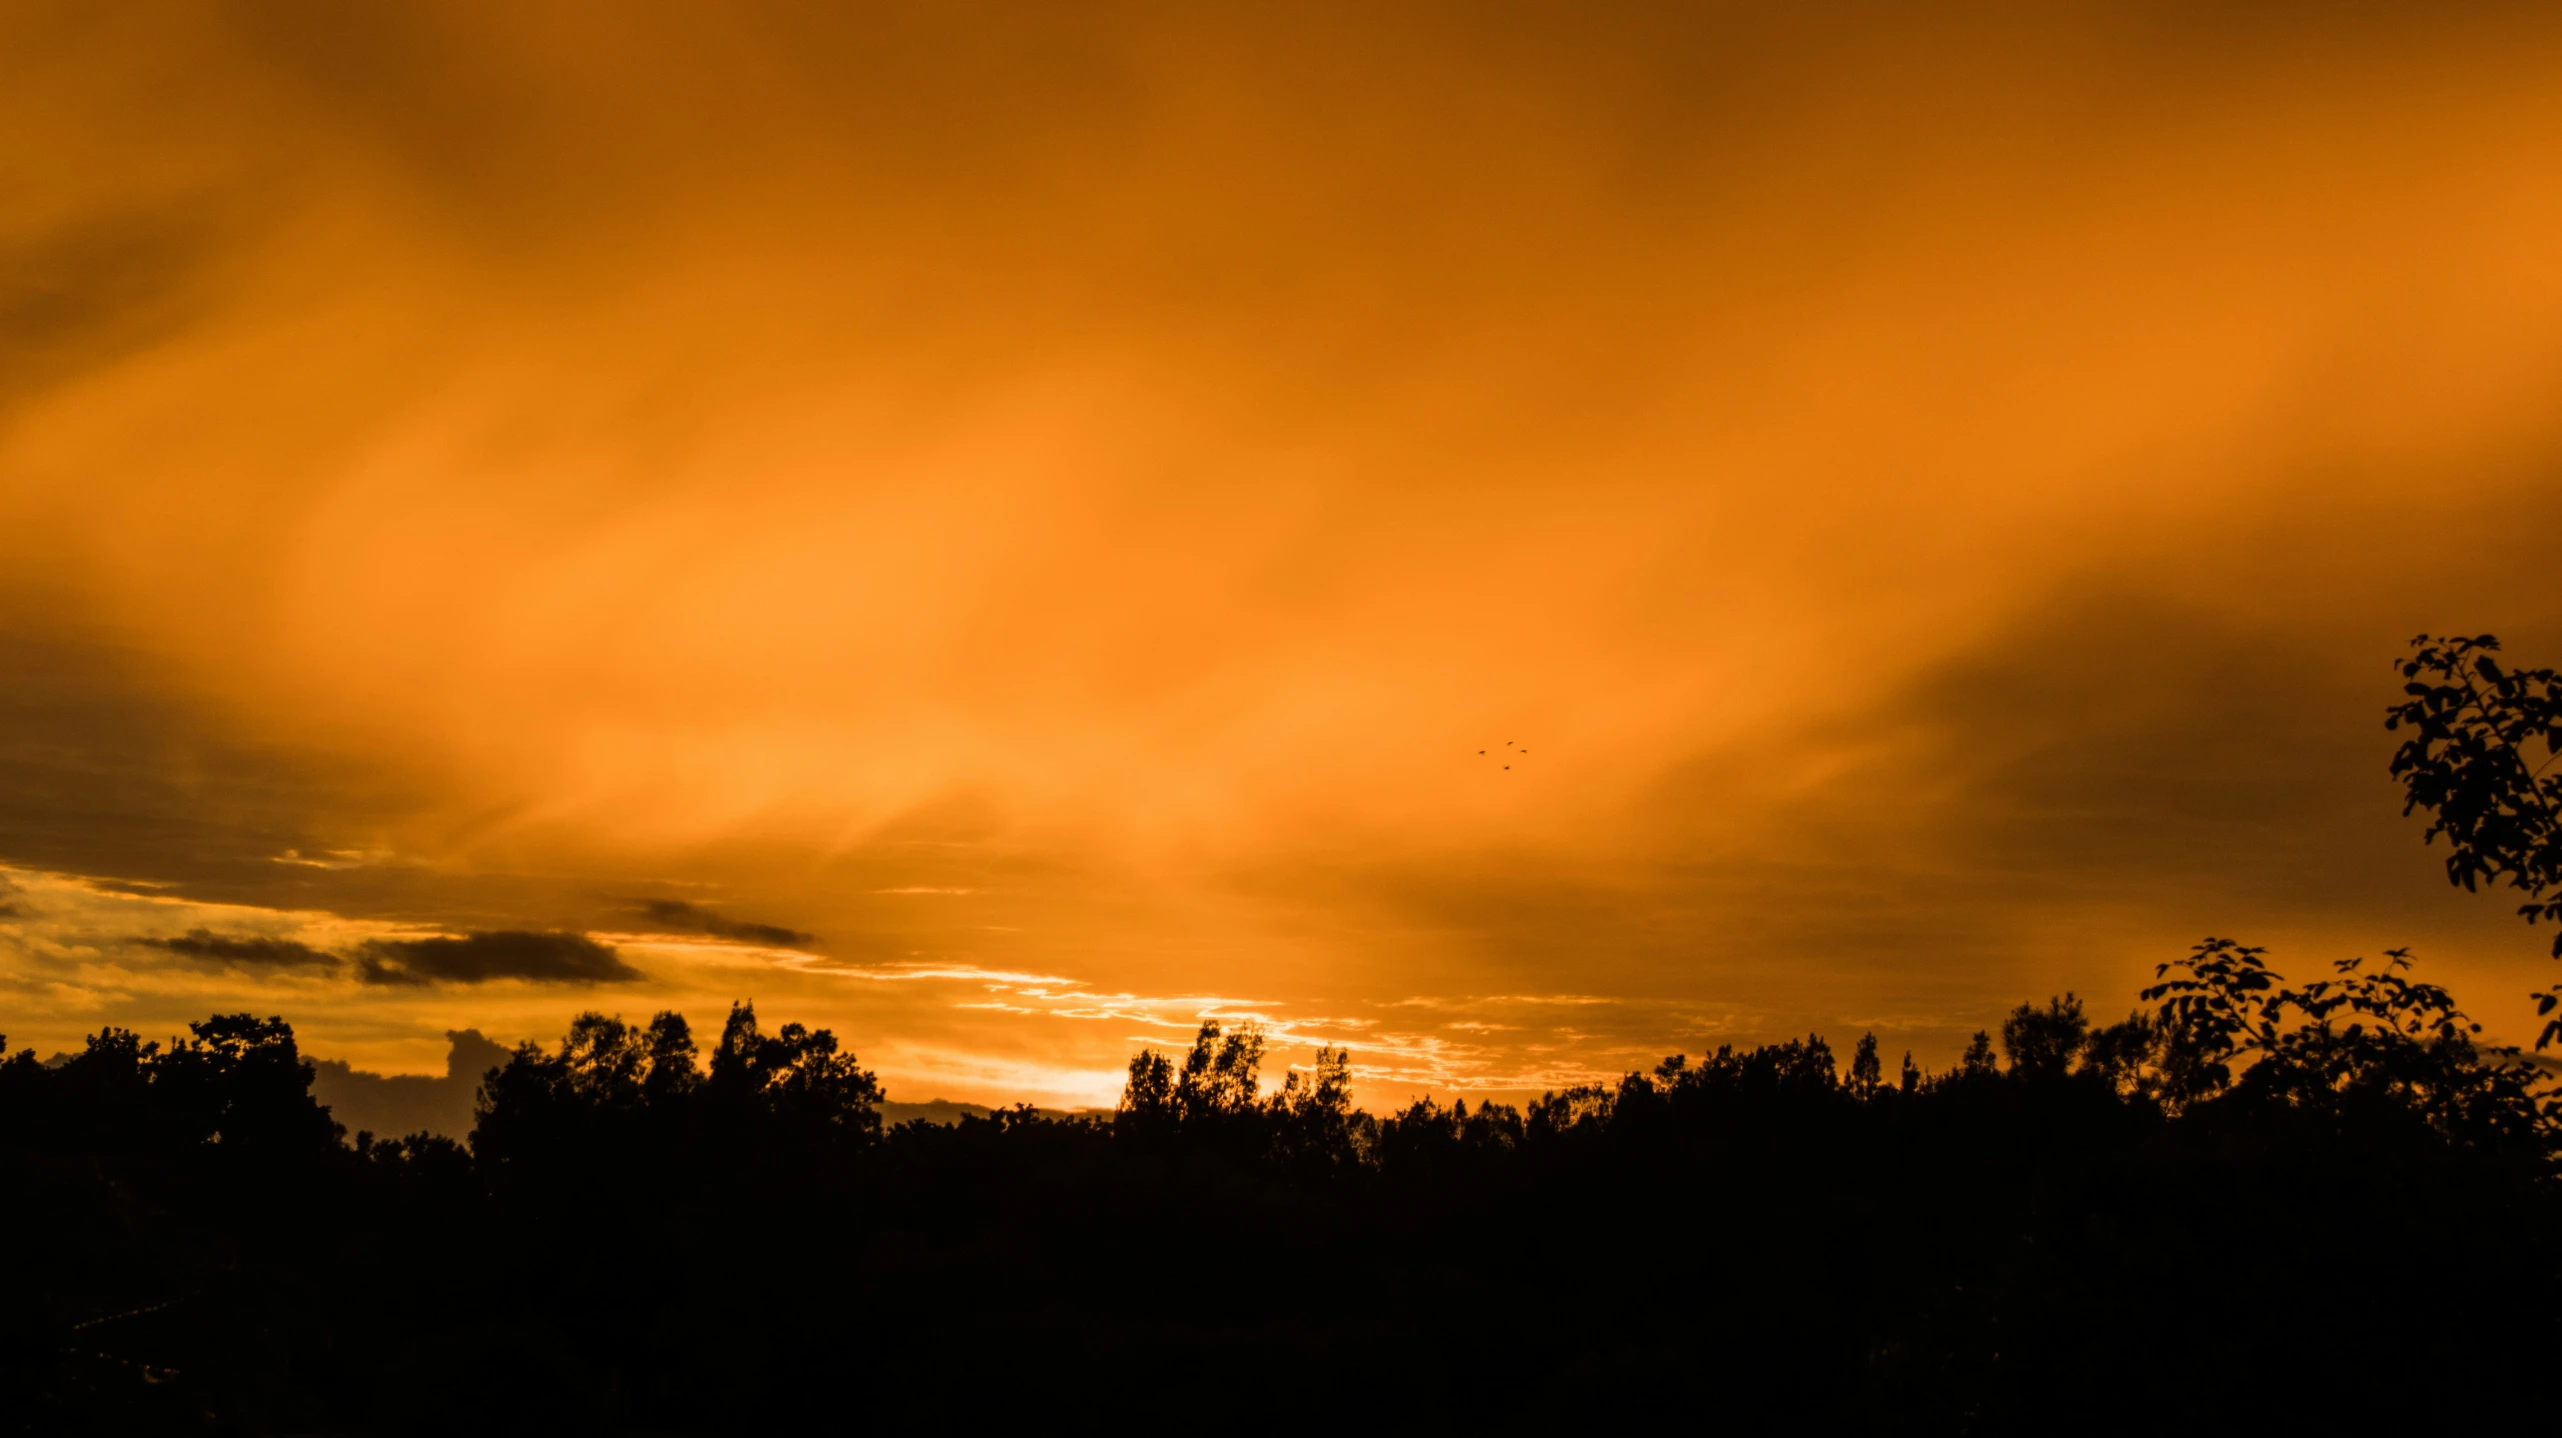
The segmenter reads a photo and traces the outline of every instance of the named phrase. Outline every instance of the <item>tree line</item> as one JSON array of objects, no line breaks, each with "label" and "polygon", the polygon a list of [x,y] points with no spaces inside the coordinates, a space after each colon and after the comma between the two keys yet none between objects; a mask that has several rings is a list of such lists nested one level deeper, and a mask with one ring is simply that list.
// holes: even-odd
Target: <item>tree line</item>
[{"label": "tree line", "polygon": [[[1423,1100],[1374,1116],[1352,1103],[1352,1056],[1331,1047],[1266,1093],[1262,1031],[1205,1022],[1187,1050],[1136,1054],[1115,1112],[1064,1117],[1021,1107],[945,1126],[880,1122],[881,1086],[832,1035],[734,1006],[706,1053],[682,1016],[579,1016],[556,1047],[525,1044],[484,1076],[470,1138],[346,1136],[310,1093],[311,1069],[282,1019],[220,1014],[163,1043],[110,1027],[54,1068],[24,1050],[0,1062],[0,1203],[14,1258],[0,1317],[0,1430],[16,1432],[932,1432],[1008,1424],[1073,1432],[1187,1421],[1254,1433],[1338,1424],[1410,1432],[1598,1430],[1661,1422],[1783,1424],[1805,1431],[2157,1433],[2536,1418],[2549,1410],[2549,1355],[2562,1337],[2562,1114],[2539,1061],[2498,1047],[2400,950],[2288,979],[2261,948],[2214,937],[2162,962],[2125,1019],[2096,1022],[2074,994],[2017,1006],[1939,1074],[1859,1038],[1844,1061],[1821,1036],[1685,1056],[1520,1105]],[[2509,883],[2552,920],[2560,685],[2549,671],[2508,670],[2487,637],[2414,646],[2395,768],[2461,883]]]}]

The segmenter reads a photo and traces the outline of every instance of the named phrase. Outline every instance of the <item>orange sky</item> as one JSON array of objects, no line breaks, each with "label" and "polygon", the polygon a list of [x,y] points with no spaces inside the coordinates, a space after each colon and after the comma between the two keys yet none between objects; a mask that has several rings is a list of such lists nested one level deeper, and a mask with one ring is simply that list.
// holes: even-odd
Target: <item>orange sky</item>
[{"label": "orange sky", "polygon": [[[2383,772],[2389,658],[2418,630],[2499,631],[2522,660],[2562,663],[2562,23],[2545,7],[1906,7],[1152,7],[245,4],[8,7],[0,29],[0,823],[0,1033],[49,1052],[110,1021],[160,1032],[220,1005],[285,1013],[313,1052],[388,1071],[440,1071],[448,1027],[550,1039],[580,1007],[716,1019],[731,997],[838,1029],[899,1097],[1109,1102],[1128,1052],[1219,1013],[1355,1048],[1365,1097],[1557,1084],[1720,1042],[1866,1030],[1936,1066],[2013,1002],[2067,986],[2121,1009],[2158,959],[2209,931],[2275,945],[2281,969],[2407,943],[2497,1031],[2523,1037],[2545,946],[2497,901],[2450,892]],[[359,966],[235,961],[137,942],[194,932],[292,938],[326,954],[435,933],[567,929],[613,944],[639,980],[362,983]],[[785,943],[700,932],[700,913],[812,935]]]}]

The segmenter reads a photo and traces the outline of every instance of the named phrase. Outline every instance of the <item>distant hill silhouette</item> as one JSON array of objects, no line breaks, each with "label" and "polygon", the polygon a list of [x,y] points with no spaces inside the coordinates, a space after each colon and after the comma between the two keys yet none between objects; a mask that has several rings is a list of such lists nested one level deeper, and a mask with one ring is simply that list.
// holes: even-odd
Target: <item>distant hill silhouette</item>
[{"label": "distant hill silhouette", "polygon": [[962,1118],[985,1119],[994,1111],[987,1106],[955,1102],[939,1098],[923,1102],[881,1102],[877,1108],[885,1125],[895,1126],[901,1123],[920,1121],[945,1126],[957,1124]]},{"label": "distant hill silhouette", "polygon": [[[996,1110],[986,1106],[937,1098],[922,1102],[896,1102],[884,1100],[875,1106],[884,1124],[890,1126],[911,1122],[923,1122],[950,1127],[965,1118],[987,1120]],[[1035,1108],[1033,1112],[1045,1118],[1062,1119],[1074,1117],[1079,1111]]]}]

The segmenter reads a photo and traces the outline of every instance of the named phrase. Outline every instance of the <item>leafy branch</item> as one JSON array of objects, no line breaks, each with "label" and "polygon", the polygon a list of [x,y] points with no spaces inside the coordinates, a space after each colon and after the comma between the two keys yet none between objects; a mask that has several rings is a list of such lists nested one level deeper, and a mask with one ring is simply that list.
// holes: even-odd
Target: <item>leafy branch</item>
[{"label": "leafy branch", "polygon": [[[2404,681],[2404,700],[2388,707],[2386,729],[2408,734],[2391,761],[2391,774],[2404,785],[2406,815],[2422,808],[2431,813],[2425,841],[2447,838],[2449,881],[2475,893],[2483,883],[2505,884],[2528,897],[2518,911],[2530,924],[2549,919],[2562,927],[2562,773],[2547,773],[2562,750],[2562,676],[2549,668],[2509,668],[2499,663],[2496,635],[2438,638],[2423,634],[2412,640],[2413,655],[2395,662]],[[2548,1020],[2536,1043],[2540,1050],[2562,1035],[2562,985],[2535,996],[2539,1015]],[[2529,745],[2544,749],[2542,760],[2530,763]],[[2562,959],[2562,934],[2557,934],[2551,952]]]}]

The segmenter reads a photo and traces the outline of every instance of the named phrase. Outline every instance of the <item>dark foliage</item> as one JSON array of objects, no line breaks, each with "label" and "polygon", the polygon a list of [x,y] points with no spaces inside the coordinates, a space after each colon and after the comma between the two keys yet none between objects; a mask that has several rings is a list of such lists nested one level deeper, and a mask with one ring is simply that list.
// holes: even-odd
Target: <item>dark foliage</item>
[{"label": "dark foliage", "polygon": [[1116,1114],[1062,1119],[1025,1109],[882,1131],[878,1085],[831,1036],[734,1008],[706,1062],[683,1018],[579,1017],[556,1050],[526,1044],[484,1077],[473,1140],[340,1138],[282,1022],[222,1015],[165,1047],[110,1028],[55,1070],[22,1053],[0,1065],[0,1158],[23,1251],[1,1359],[10,1432],[912,1432],[1008,1425],[1045,1431],[1114,1431],[1153,1414],[1214,1410],[1243,1432],[1297,1427],[1316,1411],[1395,1431],[1591,1431],[1700,1415],[1834,1431],[2159,1433],[2524,1416],[2562,1325],[2562,1208],[2531,1068],[2473,1045],[2470,1024],[2398,954],[2290,988],[2258,950],[2217,938],[2163,967],[2149,1010],[2095,1031],[2072,996],[2018,1008],[1950,1073],[1887,1080],[1873,1036],[1842,1066],[1820,1037],[1714,1053],[1514,1106],[1423,1101],[1381,1117],[1354,1109],[1342,1051],[1261,1094],[1262,1033],[1207,1024],[1183,1057],[1141,1053]]},{"label": "dark foliage", "polygon": [[[2476,1045],[2476,1027],[2397,950],[2291,985],[2256,947],[2211,938],[2159,968],[2138,1012],[2096,1025],[2073,994],[2018,1007],[1937,1076],[1861,1037],[1844,1065],[1821,1037],[1665,1059],[1650,1070],[1512,1105],[1422,1102],[1379,1116],[1352,1107],[1349,1055],[1330,1049],[1267,1095],[1262,1031],[1206,1024],[1183,1054],[1139,1053],[1115,1113],[1061,1118],[1026,1108],[883,1129],[880,1086],[831,1035],[733,1008],[707,1056],[682,1016],[577,1018],[557,1050],[526,1044],[482,1075],[472,1139],[342,1137],[281,1019],[217,1015],[164,1045],[109,1027],[60,1067],[0,1056],[0,1219],[14,1239],[0,1337],[0,1433],[1106,1433],[1183,1422],[1254,1434],[1328,1424],[1392,1432],[1614,1432],[1661,1426],[1948,1434],[2281,1432],[2540,1423],[2562,1325],[2561,1115],[2519,1055]],[[2554,743],[2552,676],[2491,665],[2488,639],[2424,645],[2396,723],[2418,726],[2395,767],[2454,848],[2451,876],[2513,883],[2554,915],[2553,791],[2519,746]],[[367,952],[361,961],[416,983],[516,973],[575,981],[620,960],[549,935],[491,935]]]},{"label": "dark foliage", "polygon": [[[2497,637],[2414,638],[2412,657],[2397,662],[2407,698],[2389,709],[2386,728],[2408,734],[2390,766],[2405,787],[2406,812],[2429,810],[2428,839],[2447,838],[2449,881],[2475,892],[2482,883],[2505,884],[2527,896],[2518,912],[2530,922],[2549,919],[2562,927],[2562,773],[2553,762],[2562,752],[2562,676],[2549,668],[2518,669],[2501,666]],[[2536,997],[2539,1013],[2550,1019],[2537,1041],[2540,1049],[2562,1036],[2562,984]],[[2562,959],[2562,933],[2557,933],[2551,952]]]}]

